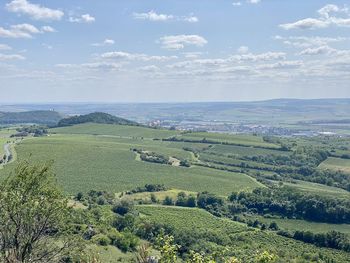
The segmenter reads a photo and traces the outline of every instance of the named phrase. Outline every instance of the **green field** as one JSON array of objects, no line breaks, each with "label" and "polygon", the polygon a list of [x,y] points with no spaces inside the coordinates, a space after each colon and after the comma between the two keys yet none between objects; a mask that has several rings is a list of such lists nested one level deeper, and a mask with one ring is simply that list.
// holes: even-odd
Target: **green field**
[{"label": "green field", "polygon": [[214,146],[207,150],[206,151],[206,152],[210,152],[224,154],[231,155],[252,156],[256,156],[275,155],[289,155],[292,153],[291,152],[266,149],[250,147],[246,147],[231,145],[214,145]]},{"label": "green field", "polygon": [[[338,262],[350,262],[350,255],[349,253],[328,249],[320,248],[291,239],[279,236],[272,232],[268,231],[262,231],[247,227],[243,224],[225,219],[218,218],[205,211],[194,208],[185,208],[157,206],[137,206],[137,210],[146,218],[152,221],[172,226],[181,233],[191,233],[191,237],[195,238],[199,242],[209,243],[214,239],[218,240],[229,249],[229,251],[244,262],[251,262],[255,257],[256,253],[266,250],[277,254],[280,258],[279,262],[311,262],[306,260],[305,257],[310,258],[317,255],[326,256]],[[304,261],[300,261],[303,257]]]},{"label": "green field", "polygon": [[338,188],[320,184],[309,182],[297,180],[294,180],[293,183],[285,182],[283,182],[284,185],[297,188],[299,190],[319,195],[324,196],[336,196],[342,198],[350,198],[350,192],[347,191],[343,189]]},{"label": "green field", "polygon": [[252,215],[253,216],[245,215],[244,216],[245,218],[253,220],[257,219],[261,222],[267,224],[269,224],[274,221],[278,224],[279,228],[287,230],[295,230],[310,231],[316,233],[323,233],[328,232],[333,230],[344,233],[350,235],[350,224],[331,224],[325,223],[311,222],[303,220],[292,219],[270,218],[266,218],[262,216]]},{"label": "green field", "polygon": [[344,159],[331,157],[327,159],[327,160],[320,164],[319,168],[324,169],[338,170],[346,173],[350,173],[350,159]]},{"label": "green field", "polygon": [[205,228],[209,231],[211,230],[215,231],[217,235],[223,235],[226,233],[238,233],[243,231],[247,231],[247,227],[243,224],[234,222],[228,219],[224,219],[216,217],[212,215],[208,212],[202,209],[196,208],[175,207],[169,206],[171,207],[156,206],[150,205],[152,206],[137,206],[137,210],[142,214],[158,222],[163,223],[169,223],[171,220],[171,225],[177,229],[181,228],[183,230],[187,231]]},{"label": "green field", "polygon": [[179,132],[162,129],[154,129],[142,127],[132,126],[114,125],[104,124],[100,124],[84,123],[86,124],[81,124],[68,127],[58,128],[53,129],[49,130],[53,133],[68,134],[85,134],[96,135],[117,136],[129,138],[135,137],[142,138],[140,137],[147,138],[158,138],[160,139],[165,138],[179,134]]},{"label": "green field", "polygon": [[[39,160],[55,160],[54,167],[59,182],[67,193],[74,194],[80,191],[86,192],[92,189],[119,192],[128,190],[151,183],[164,184],[168,187],[197,192],[206,191],[221,195],[227,195],[236,190],[253,189],[262,185],[250,177],[244,174],[227,172],[201,167],[195,167],[187,168],[143,162],[135,160],[135,155],[129,148],[139,147],[173,155],[180,155],[187,156],[191,153],[175,148],[171,148],[168,143],[164,146],[159,142],[148,140],[82,135],[55,135],[53,136],[27,139],[16,146],[19,159],[27,158],[32,154],[32,159]],[[5,167],[0,174],[5,174],[13,168],[14,163]]]},{"label": "green field", "polygon": [[248,135],[238,135],[228,134],[216,133],[192,132],[194,133],[189,133],[183,134],[180,138],[192,140],[201,140],[205,138],[206,139],[212,141],[223,143],[227,143],[247,146],[264,147],[273,149],[277,149],[280,148],[280,145],[269,143],[264,141],[262,137],[258,136]]}]

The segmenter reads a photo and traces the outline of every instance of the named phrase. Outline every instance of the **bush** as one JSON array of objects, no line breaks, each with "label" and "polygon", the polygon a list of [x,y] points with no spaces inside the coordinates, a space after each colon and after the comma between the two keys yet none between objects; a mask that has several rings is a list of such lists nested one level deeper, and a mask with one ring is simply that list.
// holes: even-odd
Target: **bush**
[{"label": "bush", "polygon": [[120,234],[120,235],[113,243],[113,244],[124,252],[133,251],[135,251],[139,243],[139,239],[133,234],[129,232],[124,232]]},{"label": "bush", "polygon": [[107,246],[111,244],[111,239],[107,236],[103,234],[97,234],[99,235],[95,235],[92,239],[93,242],[98,245],[103,246]]},{"label": "bush", "polygon": [[118,214],[123,216],[124,215],[132,211],[133,207],[133,203],[129,201],[125,200],[121,200],[121,201],[114,205],[112,209],[112,211]]},{"label": "bush", "polygon": [[168,196],[166,196],[163,202],[163,205],[168,205],[169,206],[174,205],[174,202],[172,198]]}]

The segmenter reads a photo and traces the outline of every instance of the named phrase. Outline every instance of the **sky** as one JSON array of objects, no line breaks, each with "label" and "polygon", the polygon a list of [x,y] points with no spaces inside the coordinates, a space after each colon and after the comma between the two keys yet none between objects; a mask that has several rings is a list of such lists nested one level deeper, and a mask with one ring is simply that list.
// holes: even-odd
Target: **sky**
[{"label": "sky", "polygon": [[350,2],[346,0],[230,0],[99,0],[62,0],[58,1],[30,0],[0,0],[0,103],[75,102],[182,102],[205,101],[247,101],[280,98],[350,98]]}]

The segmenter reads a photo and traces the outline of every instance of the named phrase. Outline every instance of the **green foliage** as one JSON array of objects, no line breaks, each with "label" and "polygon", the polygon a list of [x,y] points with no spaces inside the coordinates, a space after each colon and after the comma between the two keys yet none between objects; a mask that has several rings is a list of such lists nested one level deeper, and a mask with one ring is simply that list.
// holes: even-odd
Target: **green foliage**
[{"label": "green foliage", "polygon": [[278,258],[279,257],[266,251],[264,251],[264,252],[256,257],[256,262],[259,263],[273,263],[277,261]]},{"label": "green foliage", "polygon": [[1,186],[0,193],[0,252],[1,261],[8,262],[58,262],[62,256],[71,252],[73,244],[78,248],[74,236],[69,235],[69,229],[67,224],[70,214],[70,210],[67,205],[67,201],[57,187],[55,181],[54,176],[51,171],[51,164],[32,164],[27,161],[23,161],[15,168],[15,173],[5,180]]},{"label": "green foliage", "polygon": [[94,236],[93,235],[92,242],[93,242],[101,246],[106,246],[111,244],[111,239],[107,236],[103,234],[98,234]]},{"label": "green foliage", "polygon": [[[189,254],[191,250],[201,254],[204,250],[206,255],[212,255],[217,251],[222,251],[226,249],[227,253],[224,257],[228,259],[232,256],[244,262],[256,262],[263,253],[256,251],[269,251],[268,255],[273,255],[278,256],[277,262],[317,262],[317,260],[327,262],[347,262],[349,253],[322,248],[318,248],[312,245],[296,241],[292,239],[277,235],[276,232],[265,231],[249,228],[242,224],[226,219],[216,217],[201,209],[194,209],[175,207],[171,206],[167,207],[153,206],[137,206],[137,210],[139,210],[142,215],[143,220],[150,219],[154,224],[158,224],[167,229],[165,232],[174,237],[174,243],[180,245],[179,253],[185,256]],[[152,231],[157,233],[155,225]],[[149,230],[151,223],[147,223]],[[223,261],[216,261],[221,263]]]},{"label": "green foliage", "polygon": [[124,215],[132,211],[133,207],[133,203],[127,200],[123,200],[125,199],[119,201],[113,206],[112,211],[116,213],[123,216]]},{"label": "green foliage", "polygon": [[108,124],[129,125],[139,125],[135,122],[131,121],[121,118],[105,113],[99,112],[94,112],[96,113],[91,113],[86,115],[82,115],[65,118],[60,120],[57,125],[59,127],[69,126],[78,124],[87,123],[93,123]]},{"label": "green foliage", "polygon": [[168,196],[166,196],[163,202],[163,204],[169,206],[174,205],[174,202],[172,198]]},{"label": "green foliage", "polygon": [[177,261],[177,256],[178,250],[181,246],[174,244],[174,238],[175,237],[167,235],[161,234],[156,238],[156,249],[160,250],[161,255],[161,259],[160,257],[159,263],[173,263]]},{"label": "green foliage", "polygon": [[350,223],[350,204],[349,200],[315,195],[296,191],[289,187],[274,187],[276,188],[267,189],[263,188],[254,190],[250,193],[245,192],[235,193],[230,196],[230,200],[248,209],[252,212],[263,214],[270,213],[288,217],[290,218],[295,217],[302,218],[308,220],[320,222],[339,223]]},{"label": "green foliage", "polygon": [[136,249],[139,243],[139,239],[133,234],[130,232],[122,232],[118,237],[112,244],[116,246],[124,252],[131,251],[136,251]]}]

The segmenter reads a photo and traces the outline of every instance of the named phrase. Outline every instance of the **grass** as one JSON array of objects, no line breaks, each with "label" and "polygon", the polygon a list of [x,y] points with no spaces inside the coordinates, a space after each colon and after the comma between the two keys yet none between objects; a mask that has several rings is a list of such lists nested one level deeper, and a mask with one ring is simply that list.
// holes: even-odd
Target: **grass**
[{"label": "grass", "polygon": [[350,235],[350,224],[333,224],[323,223],[311,222],[303,220],[292,219],[270,218],[266,218],[262,216],[258,216],[254,215],[250,216],[249,215],[245,215],[243,216],[252,220],[258,219],[261,223],[262,222],[266,224],[270,224],[272,221],[276,222],[279,227],[279,228],[289,230],[297,230],[310,231],[316,233],[323,233],[328,232],[333,230],[341,232]]},{"label": "grass", "polygon": [[346,173],[350,173],[350,159],[343,159],[339,158],[329,157],[329,158],[320,164],[319,168],[323,169],[338,170]]},{"label": "grass", "polygon": [[204,137],[205,139],[220,142],[224,142],[241,145],[247,146],[264,147],[274,149],[278,149],[280,146],[276,144],[269,143],[264,141],[262,137],[258,136],[248,135],[235,135],[229,134],[213,133],[199,132],[195,132],[193,133],[189,133],[181,135],[181,138],[197,140],[202,140]]},{"label": "grass", "polygon": [[113,246],[107,246],[89,245],[87,249],[90,253],[98,258],[101,262],[106,263],[113,263],[120,262],[125,263],[132,262],[135,258],[135,254],[133,253],[125,253],[118,249],[117,247]]},{"label": "grass", "polygon": [[340,198],[350,198],[350,192],[346,191],[346,190],[335,187],[309,182],[297,180],[293,180],[295,181],[292,183],[287,182],[283,182],[283,184],[288,186],[297,188],[299,190],[319,195],[324,196],[336,196]]},{"label": "grass", "polygon": [[233,255],[237,257],[243,262],[253,262],[257,254],[266,251],[279,255],[279,262],[311,262],[310,258],[323,256],[325,258],[331,259],[335,262],[349,262],[349,253],[329,249],[321,248],[280,236],[271,231],[262,231],[248,227],[240,223],[216,217],[203,210],[195,208],[183,208],[168,206],[143,206],[136,206],[143,217],[155,222],[171,226],[173,228],[181,235],[188,235],[200,244],[206,244],[211,248],[213,243],[224,245]]},{"label": "grass", "polygon": [[[224,196],[229,194],[233,191],[244,189],[251,190],[262,185],[252,178],[244,174],[220,171],[202,167],[194,167],[188,168],[142,162],[135,160],[135,155],[129,148],[144,146],[145,140],[82,135],[56,135],[54,136],[28,139],[17,145],[16,149],[19,159],[28,158],[31,153],[33,160],[54,160],[54,170],[57,175],[58,181],[66,192],[73,195],[79,192],[86,192],[92,189],[120,192],[132,189],[147,184],[163,184],[168,187],[196,192],[207,191]],[[158,152],[167,151],[180,151],[180,149],[153,145]],[[6,175],[15,165],[10,164],[1,171],[0,175]],[[184,156],[190,153],[183,151]],[[155,141],[149,141],[152,145]]]},{"label": "grass", "polygon": [[244,156],[257,156],[276,155],[289,155],[292,153],[287,151],[282,151],[267,149],[257,148],[251,147],[247,147],[231,145],[214,145],[214,146],[207,150],[205,151],[208,152],[212,152],[216,153],[233,155]]},{"label": "grass", "polygon": [[247,227],[243,224],[232,221],[228,219],[219,218],[212,215],[208,212],[202,209],[196,208],[190,208],[169,206],[169,207],[150,205],[145,206],[137,206],[137,210],[145,216],[162,224],[169,224],[173,227],[177,229],[181,229],[183,231],[199,230],[206,229],[209,231],[215,231],[217,235],[223,235],[226,233],[238,233],[243,231],[247,231]]},{"label": "grass", "polygon": [[52,129],[49,131],[53,133],[68,134],[82,134],[99,135],[116,136],[130,138],[134,137],[141,138],[141,137],[146,138],[165,138],[179,134],[179,131],[173,131],[162,129],[153,129],[144,127],[132,126],[115,125],[103,124],[96,124],[87,123],[67,127],[57,128]]}]

